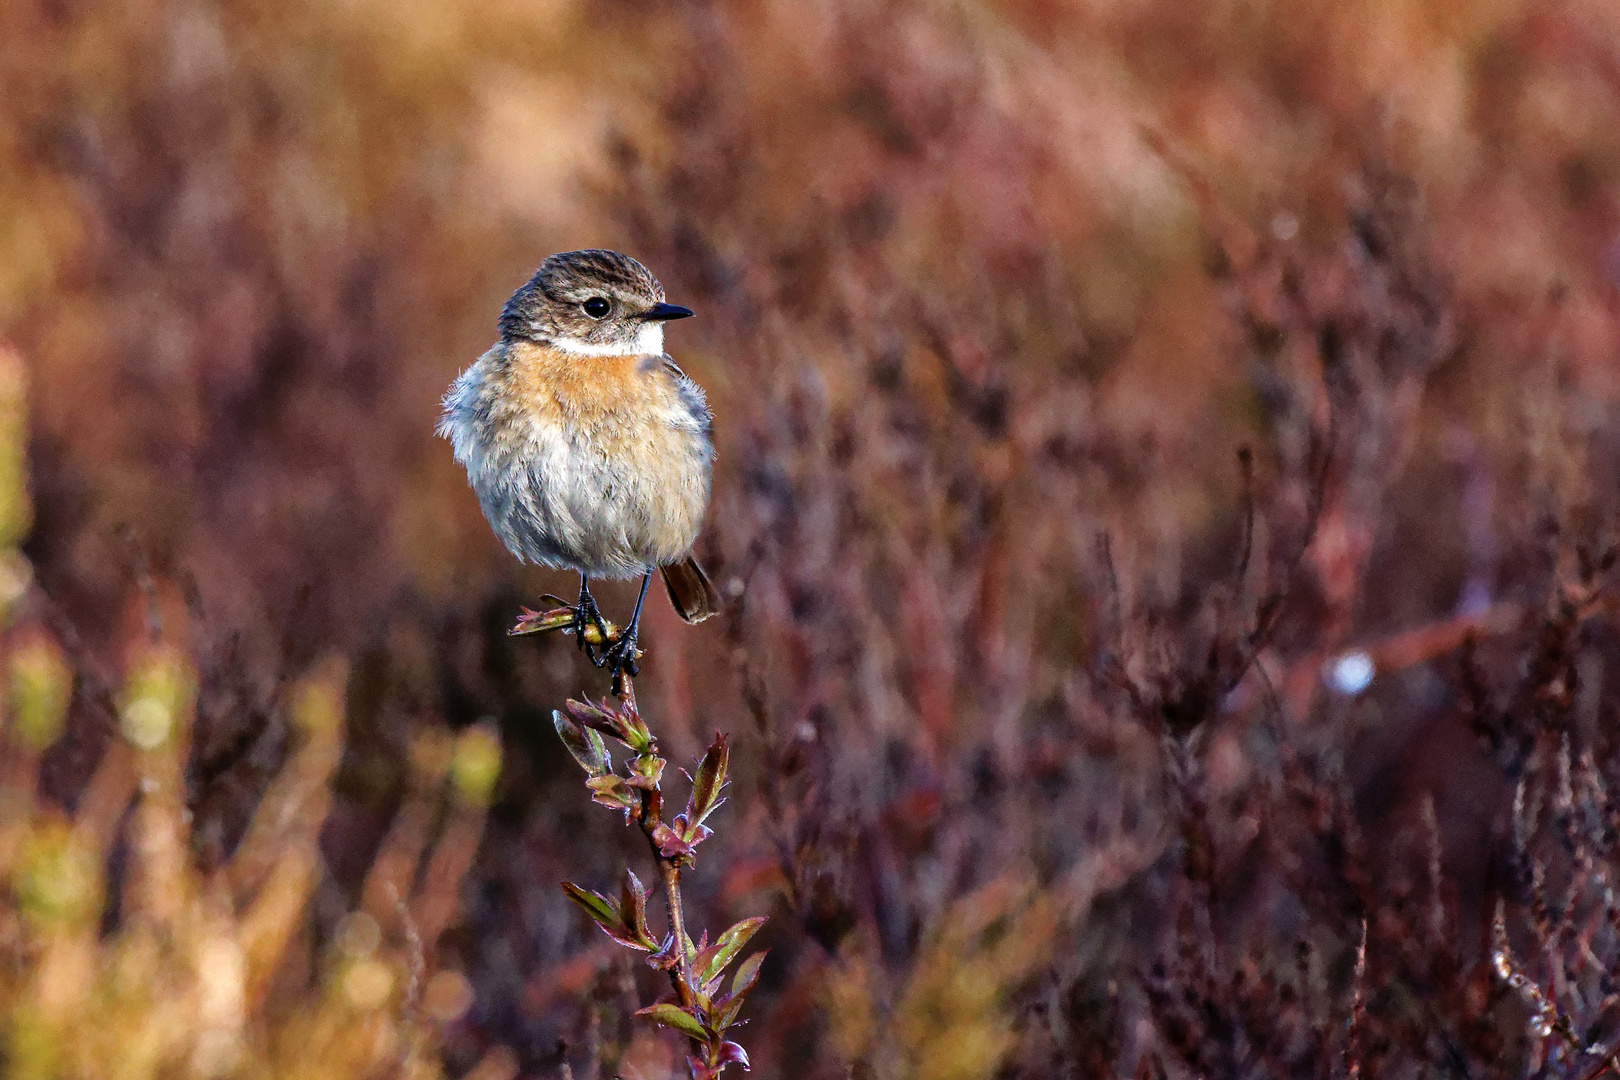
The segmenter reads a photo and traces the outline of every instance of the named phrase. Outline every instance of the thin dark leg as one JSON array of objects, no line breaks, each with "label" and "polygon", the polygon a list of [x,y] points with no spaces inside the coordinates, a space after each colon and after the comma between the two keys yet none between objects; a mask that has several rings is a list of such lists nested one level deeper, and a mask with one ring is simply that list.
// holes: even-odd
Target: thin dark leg
[{"label": "thin dark leg", "polygon": [[604,643],[607,641],[607,628],[588,588],[588,576],[582,572],[580,576],[580,590],[578,604],[575,610],[574,630],[577,645],[587,656],[594,666],[601,667],[603,661],[596,656],[594,649],[586,639],[586,631],[591,625],[595,626]]},{"label": "thin dark leg", "polygon": [[637,632],[644,602],[647,594],[650,581],[651,573],[647,572],[643,577],[638,596],[629,625],[628,635],[633,638]]},{"label": "thin dark leg", "polygon": [[639,668],[635,660],[638,629],[643,606],[650,582],[651,571],[643,575],[637,602],[628,625],[619,638],[604,655],[604,660],[610,667],[613,673],[613,689],[615,694],[622,693],[623,674],[639,675]]}]

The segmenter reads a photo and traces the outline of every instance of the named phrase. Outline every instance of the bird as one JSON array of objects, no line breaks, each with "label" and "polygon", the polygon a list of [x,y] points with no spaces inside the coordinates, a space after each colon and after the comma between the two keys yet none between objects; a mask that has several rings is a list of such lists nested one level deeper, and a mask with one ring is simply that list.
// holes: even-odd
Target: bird
[{"label": "bird", "polygon": [[[495,535],[518,560],[580,574],[579,598],[568,627],[593,665],[610,667],[616,691],[624,674],[638,675],[636,637],[651,574],[659,571],[674,610],[686,623],[697,623],[720,611],[716,589],[692,553],[709,503],[714,455],[711,412],[704,393],[663,349],[665,324],[695,315],[691,309],[666,302],[664,287],[642,263],[627,255],[602,248],[551,254],[503,306],[498,323],[499,340],[456,379],[444,396],[436,434],[447,438]],[[633,614],[623,632],[613,641],[588,587],[594,578],[642,578]],[[595,625],[605,651],[597,657],[586,631]]]}]

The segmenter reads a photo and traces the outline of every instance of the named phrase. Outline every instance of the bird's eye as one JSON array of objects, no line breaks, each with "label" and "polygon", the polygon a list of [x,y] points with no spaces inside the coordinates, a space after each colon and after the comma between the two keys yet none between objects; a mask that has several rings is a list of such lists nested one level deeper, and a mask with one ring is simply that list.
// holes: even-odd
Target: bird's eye
[{"label": "bird's eye", "polygon": [[590,317],[594,319],[600,319],[606,316],[610,310],[611,306],[609,301],[602,297],[591,297],[582,304],[583,311]]}]

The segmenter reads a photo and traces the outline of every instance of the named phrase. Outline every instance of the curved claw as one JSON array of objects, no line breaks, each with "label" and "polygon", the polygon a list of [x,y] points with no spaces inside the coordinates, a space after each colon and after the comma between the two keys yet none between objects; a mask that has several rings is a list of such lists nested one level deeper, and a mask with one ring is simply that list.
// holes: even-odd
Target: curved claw
[{"label": "curved claw", "polygon": [[603,664],[609,667],[612,673],[612,692],[616,695],[622,694],[625,676],[634,677],[640,674],[637,660],[642,653],[636,646],[636,636],[633,630],[622,635],[603,652]]},{"label": "curved claw", "polygon": [[[592,645],[606,645],[613,640],[609,625],[602,616],[591,594],[582,584],[579,601],[573,610],[573,622],[571,628],[576,638],[577,647],[586,654],[594,666],[601,667],[603,662],[596,657]],[[595,637],[593,641],[591,631],[595,630]]]},{"label": "curved claw", "polygon": [[623,670],[633,676],[639,674],[639,667],[636,661],[643,652],[636,647],[636,637],[627,634],[620,637],[603,652],[603,661],[617,670]]}]

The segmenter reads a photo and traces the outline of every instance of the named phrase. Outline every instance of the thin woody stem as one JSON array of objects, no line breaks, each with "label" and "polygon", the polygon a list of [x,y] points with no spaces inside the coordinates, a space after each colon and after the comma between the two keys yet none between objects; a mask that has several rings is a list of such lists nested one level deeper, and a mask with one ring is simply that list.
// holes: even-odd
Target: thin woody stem
[{"label": "thin woody stem", "polygon": [[[677,968],[672,979],[682,1006],[689,1008],[696,1002],[690,967],[690,940],[685,930],[678,860],[664,857],[653,837],[654,829],[661,823],[662,797],[658,791],[643,791],[638,824],[647,838],[665,888],[671,934],[675,941]],[[626,677],[619,698],[633,710],[636,706],[632,679]]]},{"label": "thin woody stem", "polygon": [[659,856],[659,865],[666,891],[671,929],[676,938],[678,979],[675,984],[683,1007],[691,1007],[695,1001],[690,968],[690,943],[685,930],[680,887],[680,869],[673,861]]}]

